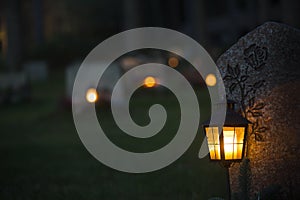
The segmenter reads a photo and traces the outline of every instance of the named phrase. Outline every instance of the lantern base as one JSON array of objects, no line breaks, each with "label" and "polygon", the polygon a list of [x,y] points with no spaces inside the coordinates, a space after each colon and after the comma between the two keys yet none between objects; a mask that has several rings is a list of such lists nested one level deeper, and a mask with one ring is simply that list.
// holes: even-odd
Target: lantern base
[{"label": "lantern base", "polygon": [[222,167],[226,168],[227,169],[228,169],[232,166],[234,162],[232,161],[226,160],[222,160],[220,163]]}]

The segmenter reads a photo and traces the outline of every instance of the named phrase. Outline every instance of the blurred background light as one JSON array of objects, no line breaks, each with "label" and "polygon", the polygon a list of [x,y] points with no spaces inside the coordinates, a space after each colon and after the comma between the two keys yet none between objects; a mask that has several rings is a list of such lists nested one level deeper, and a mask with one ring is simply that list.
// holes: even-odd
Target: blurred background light
[{"label": "blurred background light", "polygon": [[86,95],[86,100],[91,103],[93,103],[97,101],[98,99],[98,94],[96,90],[97,89],[91,88],[87,90]]}]

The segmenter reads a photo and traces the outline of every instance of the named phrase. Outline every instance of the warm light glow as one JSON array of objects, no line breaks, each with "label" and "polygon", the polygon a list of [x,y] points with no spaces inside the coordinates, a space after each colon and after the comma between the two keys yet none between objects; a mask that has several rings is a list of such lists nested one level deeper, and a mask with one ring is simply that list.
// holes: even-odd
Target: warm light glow
[{"label": "warm light glow", "polygon": [[218,131],[218,127],[205,127],[206,133],[208,144],[210,155],[210,159],[213,160],[219,160],[221,159],[220,146],[219,135]]},{"label": "warm light glow", "polygon": [[178,66],[179,62],[179,60],[175,57],[171,57],[170,59],[169,57],[168,64],[168,65],[174,68]]},{"label": "warm light glow", "polygon": [[146,77],[144,80],[144,84],[145,86],[151,88],[149,87],[154,87],[156,84],[156,79],[154,77],[150,76]]},{"label": "warm light glow", "polygon": [[87,90],[86,95],[86,100],[91,103],[92,103],[96,102],[98,98],[98,94],[96,90],[97,89],[91,88]]},{"label": "warm light glow", "polygon": [[[225,159],[225,160],[229,160],[242,159],[243,147],[245,128],[243,127],[223,127],[223,132],[222,134],[223,138],[221,137],[222,142],[220,140],[218,127],[206,127],[205,130],[207,138],[208,146],[210,154],[210,159],[213,160],[220,160],[224,156]],[[224,149],[224,154],[222,157],[221,154],[221,144],[223,144]]]},{"label": "warm light glow", "polygon": [[224,151],[225,156],[225,160],[242,159],[242,155],[244,134],[245,128],[243,127],[224,127],[223,130]]},{"label": "warm light glow", "polygon": [[231,159],[233,156],[232,155],[234,151],[234,147],[236,147],[234,143],[234,131],[223,131],[224,138],[223,136],[224,142],[224,147],[225,159]]},{"label": "warm light glow", "polygon": [[205,80],[205,81],[208,86],[215,86],[217,81],[216,80],[216,76],[213,74],[208,74]]}]

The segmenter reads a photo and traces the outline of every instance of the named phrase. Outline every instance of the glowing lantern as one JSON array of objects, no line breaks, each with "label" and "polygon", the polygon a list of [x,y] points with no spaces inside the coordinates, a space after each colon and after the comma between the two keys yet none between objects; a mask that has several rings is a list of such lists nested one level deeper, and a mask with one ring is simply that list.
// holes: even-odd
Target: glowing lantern
[{"label": "glowing lantern", "polygon": [[98,99],[98,94],[96,89],[92,88],[91,88],[87,90],[86,95],[86,100],[91,103],[93,103],[97,101]]},{"label": "glowing lantern", "polygon": [[243,159],[245,152],[245,146],[247,134],[247,129],[250,122],[234,111],[234,102],[229,100],[227,103],[227,108],[225,121],[223,125],[219,125],[215,124],[211,125],[209,121],[208,121],[203,124],[205,135],[206,133],[208,147],[210,156],[210,160],[214,161],[218,161],[227,169],[226,173],[228,181],[227,187],[228,191],[228,199],[231,199],[230,179],[229,172],[229,168],[233,162],[239,162]]},{"label": "glowing lantern", "polygon": [[249,123],[247,119],[244,118],[229,108],[227,108],[226,117],[225,121],[223,126],[215,125],[209,125],[209,122],[204,124],[204,131],[207,137],[208,146],[211,160],[216,160],[228,162],[239,161],[243,160],[245,149],[245,140],[247,133],[247,128]]},{"label": "glowing lantern", "polygon": [[145,78],[144,81],[144,86],[149,88],[154,87],[157,83],[155,78],[151,76],[149,76]]}]

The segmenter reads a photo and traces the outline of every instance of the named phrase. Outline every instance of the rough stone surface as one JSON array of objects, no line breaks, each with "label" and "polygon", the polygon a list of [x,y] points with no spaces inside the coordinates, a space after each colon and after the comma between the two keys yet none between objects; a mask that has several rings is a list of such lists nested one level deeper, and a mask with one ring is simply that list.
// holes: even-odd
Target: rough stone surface
[{"label": "rough stone surface", "polygon": [[[247,156],[250,160],[251,177],[249,181],[250,185],[250,192],[249,196],[253,198],[259,194],[262,195],[276,185],[281,188],[274,191],[280,199],[300,199],[300,194],[298,188],[300,184],[300,175],[299,171],[300,167],[299,155],[300,155],[299,145],[300,141],[299,127],[300,100],[299,96],[300,88],[300,31],[291,27],[285,25],[272,22],[268,22],[260,26],[243,37],[218,59],[217,64],[225,81],[225,85],[228,99],[232,99],[238,102],[240,106],[240,110],[248,120],[252,122],[250,126],[247,141]],[[239,178],[240,164],[236,163],[230,170],[230,178],[232,194],[239,193],[241,189]]]}]

